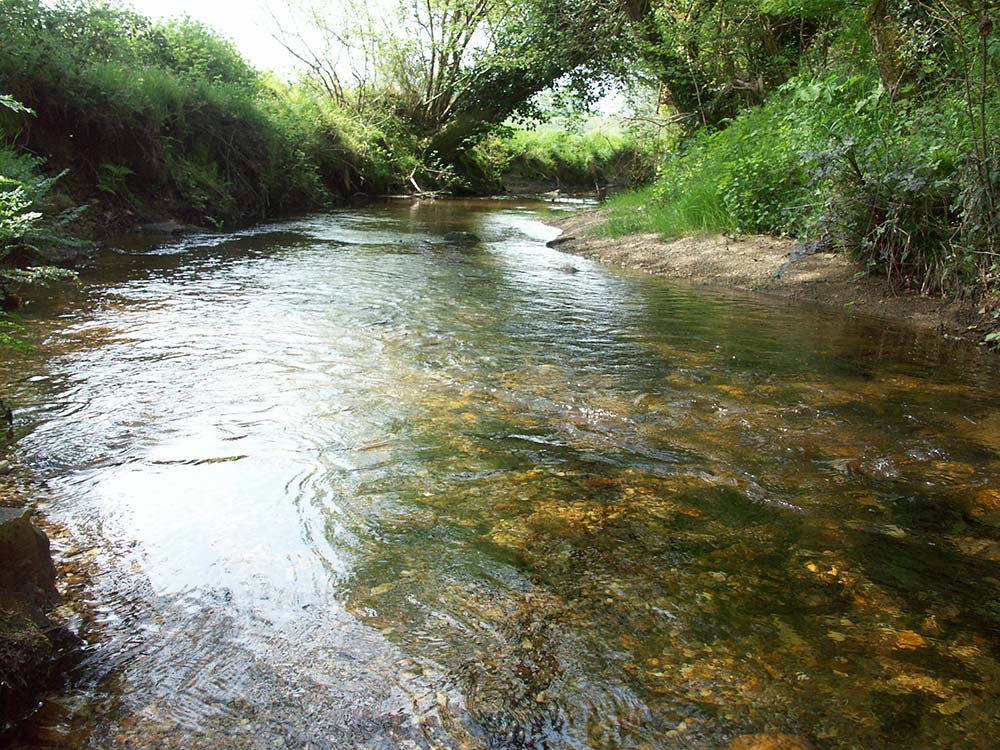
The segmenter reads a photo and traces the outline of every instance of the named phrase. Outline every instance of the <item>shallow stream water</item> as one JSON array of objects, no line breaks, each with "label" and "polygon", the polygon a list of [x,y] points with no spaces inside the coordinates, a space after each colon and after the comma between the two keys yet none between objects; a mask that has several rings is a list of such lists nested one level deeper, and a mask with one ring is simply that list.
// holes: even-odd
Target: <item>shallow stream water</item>
[{"label": "shallow stream water", "polygon": [[[18,410],[17,476],[4,491],[30,495],[52,530],[69,600],[64,610],[89,642],[70,687],[53,695],[9,748],[393,748],[789,750],[804,748],[995,748],[1000,726],[1000,368],[993,356],[903,326],[781,300],[701,289],[616,271],[544,246],[558,233],[541,222],[559,207],[522,201],[401,202],[336,212],[234,234],[191,238],[158,248],[103,253],[84,274],[85,286],[35,305],[28,319],[34,354],[6,353],[0,386]],[[444,241],[453,230],[474,232],[484,240],[473,247]]]}]

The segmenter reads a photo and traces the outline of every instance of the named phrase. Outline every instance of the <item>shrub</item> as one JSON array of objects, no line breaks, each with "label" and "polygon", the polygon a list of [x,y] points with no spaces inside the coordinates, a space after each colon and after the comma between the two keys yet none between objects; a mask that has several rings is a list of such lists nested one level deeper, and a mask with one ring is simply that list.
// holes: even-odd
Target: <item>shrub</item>
[{"label": "shrub", "polygon": [[532,128],[507,128],[484,140],[477,148],[484,162],[491,165],[490,172],[497,181],[503,176],[573,188],[589,188],[609,184],[635,186],[649,180],[652,176],[654,140],[642,141],[617,126],[594,127],[588,130],[575,130],[560,126],[539,125]]}]

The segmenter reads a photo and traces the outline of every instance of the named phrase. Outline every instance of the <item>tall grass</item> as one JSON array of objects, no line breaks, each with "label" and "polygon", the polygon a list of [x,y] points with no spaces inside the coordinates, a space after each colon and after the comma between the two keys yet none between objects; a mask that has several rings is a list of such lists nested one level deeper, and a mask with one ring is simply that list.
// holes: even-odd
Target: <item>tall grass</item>
[{"label": "tall grass", "polygon": [[609,218],[599,231],[610,236],[620,236],[637,233],[655,233],[667,238],[713,232],[733,232],[732,218],[723,208],[716,185],[709,180],[693,181],[678,185],[675,198],[664,201],[660,187],[648,187],[641,190],[620,195],[608,200]]}]

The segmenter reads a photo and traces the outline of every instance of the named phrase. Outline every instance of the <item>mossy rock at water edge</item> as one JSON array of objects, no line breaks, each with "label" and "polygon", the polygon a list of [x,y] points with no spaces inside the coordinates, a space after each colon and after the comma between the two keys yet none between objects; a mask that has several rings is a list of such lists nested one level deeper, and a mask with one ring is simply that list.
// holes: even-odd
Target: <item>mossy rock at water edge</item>
[{"label": "mossy rock at water edge", "polygon": [[48,537],[31,522],[31,512],[27,509],[0,509],[0,731],[34,708],[39,693],[49,681],[52,673],[53,658],[68,635],[49,621],[45,614],[61,600],[55,586],[56,573],[50,553]]},{"label": "mossy rock at water edge", "polygon": [[0,605],[0,732],[13,722],[32,710],[38,694],[48,682],[50,675],[50,668],[55,650],[52,642],[39,625],[26,613],[18,610],[16,604],[11,608]]}]

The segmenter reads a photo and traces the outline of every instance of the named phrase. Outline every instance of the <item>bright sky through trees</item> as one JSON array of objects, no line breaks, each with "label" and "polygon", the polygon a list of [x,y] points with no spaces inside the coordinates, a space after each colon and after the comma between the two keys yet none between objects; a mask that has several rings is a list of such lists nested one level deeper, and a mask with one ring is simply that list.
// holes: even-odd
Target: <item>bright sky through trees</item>
[{"label": "bright sky through trees", "polygon": [[[261,69],[270,70],[283,76],[303,67],[302,63],[273,37],[281,30],[287,32],[296,30],[308,39],[319,33],[311,30],[300,14],[296,16],[285,0],[125,0],[138,11],[153,18],[168,18],[186,15],[211,27],[234,42],[239,50],[252,64]],[[620,111],[624,105],[619,92],[612,92],[597,104],[598,111],[608,114]],[[379,5],[383,0],[374,0],[368,5]],[[317,48],[323,47],[317,35]]]},{"label": "bright sky through trees", "polygon": [[[270,34],[276,25],[265,4],[256,0],[130,0],[130,4],[139,12],[154,18],[164,18],[186,15],[211,27],[234,42],[242,53],[257,67],[273,70],[279,73],[287,73],[297,66],[296,61]],[[289,16],[284,2],[271,2],[269,7],[282,23],[286,22]]]}]

